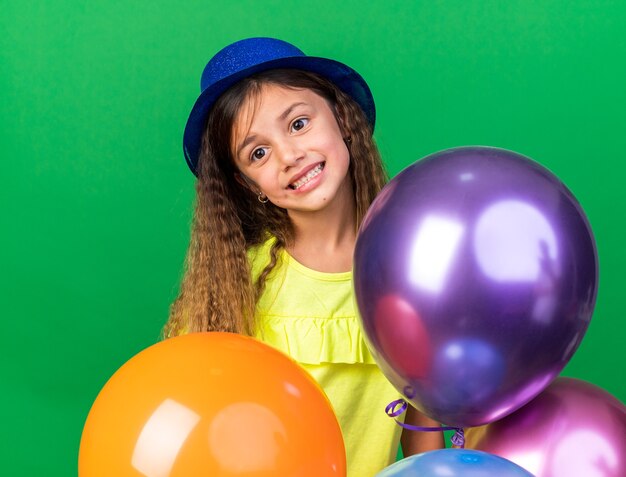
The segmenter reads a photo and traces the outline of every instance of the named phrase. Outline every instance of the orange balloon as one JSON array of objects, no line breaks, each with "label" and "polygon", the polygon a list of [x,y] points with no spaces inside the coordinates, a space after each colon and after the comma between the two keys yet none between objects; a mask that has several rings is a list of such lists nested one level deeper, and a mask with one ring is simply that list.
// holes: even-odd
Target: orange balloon
[{"label": "orange balloon", "polygon": [[230,333],[194,333],[166,340],[150,347],[130,359],[108,381],[95,400],[84,426],[79,453],[79,477],[236,477],[346,477],[345,449],[339,425],[326,396],[308,373],[284,354],[254,339]]}]

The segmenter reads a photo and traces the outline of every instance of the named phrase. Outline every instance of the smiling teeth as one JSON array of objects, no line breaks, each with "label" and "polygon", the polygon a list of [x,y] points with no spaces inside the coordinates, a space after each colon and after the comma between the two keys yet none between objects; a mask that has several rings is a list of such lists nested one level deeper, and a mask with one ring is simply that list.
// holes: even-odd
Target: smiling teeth
[{"label": "smiling teeth", "polygon": [[302,186],[307,183],[321,172],[323,168],[323,164],[321,163],[310,171],[303,177],[291,184],[291,188],[296,189],[300,188]]}]

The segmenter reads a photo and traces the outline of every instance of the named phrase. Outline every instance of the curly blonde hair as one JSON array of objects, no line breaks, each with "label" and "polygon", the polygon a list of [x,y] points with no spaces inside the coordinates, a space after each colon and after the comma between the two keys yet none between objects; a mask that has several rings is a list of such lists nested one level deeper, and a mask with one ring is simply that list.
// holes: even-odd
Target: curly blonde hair
[{"label": "curly blonde hair", "polygon": [[[179,295],[171,306],[169,318],[163,329],[164,338],[188,332],[209,331],[225,331],[250,335],[254,333],[254,313],[257,300],[263,290],[267,276],[276,265],[280,250],[292,242],[294,234],[292,224],[285,210],[270,203],[260,203],[256,195],[235,179],[237,171],[232,155],[231,146],[235,120],[242,106],[259,97],[263,85],[272,84],[295,89],[309,89],[326,99],[331,106],[350,153],[349,173],[356,204],[355,216],[357,228],[371,203],[387,181],[387,176],[379,153],[372,136],[372,130],[362,110],[355,101],[331,82],[316,74],[299,70],[270,70],[244,79],[229,89],[217,100],[208,117],[199,158],[195,208],[191,230],[191,236]],[[246,251],[251,247],[264,242],[270,235],[276,238],[270,253],[270,262],[253,284]]]}]

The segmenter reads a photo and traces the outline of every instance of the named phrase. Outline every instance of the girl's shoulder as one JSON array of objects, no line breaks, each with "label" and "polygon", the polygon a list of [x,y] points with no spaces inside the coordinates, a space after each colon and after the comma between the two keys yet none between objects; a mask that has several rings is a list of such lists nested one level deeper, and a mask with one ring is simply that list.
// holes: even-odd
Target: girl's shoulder
[{"label": "girl's shoulder", "polygon": [[265,241],[247,248],[247,255],[250,266],[253,279],[257,278],[270,261],[271,256],[270,255],[271,249],[276,240],[275,237],[268,235]]},{"label": "girl's shoulder", "polygon": [[268,234],[263,241],[257,244],[248,247],[247,252],[249,258],[255,258],[258,254],[263,253],[268,253],[275,242],[276,238],[272,235]]}]

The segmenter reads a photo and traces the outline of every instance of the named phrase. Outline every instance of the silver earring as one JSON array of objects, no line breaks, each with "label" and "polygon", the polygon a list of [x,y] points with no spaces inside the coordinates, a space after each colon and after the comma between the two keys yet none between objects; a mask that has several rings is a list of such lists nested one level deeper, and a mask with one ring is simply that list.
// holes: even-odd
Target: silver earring
[{"label": "silver earring", "polygon": [[262,191],[259,191],[257,198],[260,203],[267,203],[269,199],[267,197]]}]

